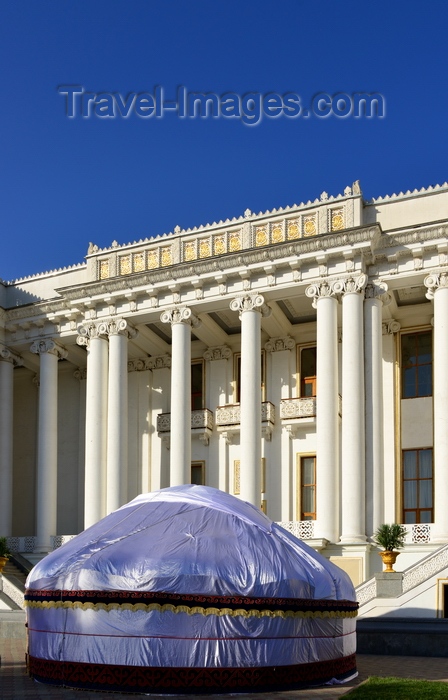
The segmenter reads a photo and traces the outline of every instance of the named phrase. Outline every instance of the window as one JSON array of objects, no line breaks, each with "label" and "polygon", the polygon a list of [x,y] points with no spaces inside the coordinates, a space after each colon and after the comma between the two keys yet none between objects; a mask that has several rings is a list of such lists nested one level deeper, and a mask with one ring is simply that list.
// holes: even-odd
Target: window
[{"label": "window", "polygon": [[191,465],[191,484],[200,485],[205,485],[205,462],[193,462]]},{"label": "window", "polygon": [[406,524],[433,523],[433,449],[418,449],[416,450],[403,450],[402,458],[403,464],[403,522]]},{"label": "window", "polygon": [[300,520],[316,520],[316,456],[300,456]]},{"label": "window", "polygon": [[191,367],[191,409],[195,410],[204,409],[204,381],[203,360],[192,362]]},{"label": "window", "polygon": [[425,331],[416,333],[404,334],[401,337],[401,356],[402,378],[402,398],[411,398],[428,396],[432,396],[432,335],[431,331]]},{"label": "window", "polygon": [[[235,376],[234,384],[235,386],[234,395],[234,399],[235,403],[240,403],[241,382],[241,354],[235,354]],[[265,401],[265,387],[266,365],[266,357],[264,349],[261,354],[261,381],[262,401]]]},{"label": "window", "polygon": [[316,377],[317,373],[316,368],[316,359],[317,349],[315,345],[311,347],[303,347],[299,349],[299,363],[300,385],[300,397],[315,397],[317,388],[316,383]]}]

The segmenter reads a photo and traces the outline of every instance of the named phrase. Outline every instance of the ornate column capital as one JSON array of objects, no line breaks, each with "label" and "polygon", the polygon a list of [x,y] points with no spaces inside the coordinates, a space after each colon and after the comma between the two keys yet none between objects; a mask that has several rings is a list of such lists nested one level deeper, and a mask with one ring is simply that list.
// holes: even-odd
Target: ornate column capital
[{"label": "ornate column capital", "polygon": [[67,350],[61,346],[51,339],[45,339],[43,340],[38,340],[32,343],[30,350],[32,353],[40,355],[46,353],[51,354],[56,356],[58,360],[65,359],[68,354]]},{"label": "ornate column capital", "polygon": [[397,321],[393,319],[382,323],[382,335],[389,335],[394,334],[400,331],[401,327],[401,324]]},{"label": "ornate column capital", "polygon": [[271,338],[265,343],[265,349],[269,352],[275,352],[294,349],[295,345],[295,342],[293,338],[290,336]]},{"label": "ornate column capital", "polygon": [[305,289],[305,295],[313,300],[312,303],[313,308],[317,308],[317,302],[322,298],[335,297],[337,293],[334,288],[334,282],[331,282],[324,280],[314,283]]},{"label": "ornate column capital", "polygon": [[246,311],[259,311],[263,317],[270,316],[271,310],[265,303],[264,297],[260,294],[245,294],[237,297],[230,302],[230,309],[238,312],[240,317]]},{"label": "ornate column capital", "polygon": [[91,339],[100,338],[101,334],[99,331],[100,324],[92,322],[89,322],[79,325],[77,329],[78,335],[76,341],[77,344],[81,346],[89,347]]},{"label": "ornate column capital", "polygon": [[343,296],[347,294],[351,294],[356,293],[361,294],[363,291],[367,283],[367,275],[361,274],[355,277],[351,276],[346,278],[337,280],[333,282],[333,288],[335,293]]},{"label": "ornate column capital", "polygon": [[231,349],[225,345],[221,346],[216,346],[208,348],[204,353],[203,356],[204,359],[210,361],[225,359],[231,358],[232,353]]},{"label": "ornate column capital", "polygon": [[79,368],[74,371],[73,375],[78,381],[86,380],[87,376],[87,369],[85,368]]},{"label": "ornate column capital", "polygon": [[378,299],[382,301],[386,305],[391,302],[390,296],[387,294],[388,290],[388,285],[382,281],[376,282],[368,282],[364,289],[364,293],[365,299]]},{"label": "ornate column capital", "polygon": [[100,322],[98,325],[98,334],[106,337],[122,335],[128,339],[135,338],[138,332],[130,325],[126,319],[122,318],[115,318],[104,322]]},{"label": "ornate column capital", "polygon": [[181,323],[189,325],[193,327],[197,327],[200,325],[200,321],[190,308],[185,306],[179,306],[164,310],[161,314],[160,319],[162,323],[168,323],[172,325]]},{"label": "ornate column capital", "polygon": [[19,355],[13,352],[5,346],[0,344],[0,361],[9,362],[15,367],[23,365],[23,358]]},{"label": "ornate column capital", "polygon": [[436,272],[424,278],[424,284],[427,288],[426,297],[433,300],[435,292],[439,289],[448,287],[448,272]]}]

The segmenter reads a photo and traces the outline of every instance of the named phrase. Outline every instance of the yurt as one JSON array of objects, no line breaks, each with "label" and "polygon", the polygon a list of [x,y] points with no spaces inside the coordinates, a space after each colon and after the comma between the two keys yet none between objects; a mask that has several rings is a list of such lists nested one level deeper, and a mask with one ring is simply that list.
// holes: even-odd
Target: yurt
[{"label": "yurt", "polygon": [[357,605],[353,586],[344,572],[276,524],[255,507],[228,494],[210,487],[186,485],[144,494],[114,512],[44,558],[34,568],[27,579],[28,666],[30,674],[39,681],[62,686],[105,691],[172,694],[187,693],[198,694],[284,690],[347,680],[356,675],[355,645]]}]

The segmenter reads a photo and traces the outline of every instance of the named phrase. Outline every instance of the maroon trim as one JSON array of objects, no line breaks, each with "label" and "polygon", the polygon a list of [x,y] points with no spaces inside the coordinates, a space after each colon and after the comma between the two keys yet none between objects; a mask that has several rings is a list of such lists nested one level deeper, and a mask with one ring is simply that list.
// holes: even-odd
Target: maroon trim
[{"label": "maroon trim", "polygon": [[254,609],[287,610],[308,612],[329,611],[345,612],[356,611],[358,607],[357,601],[286,598],[272,598],[232,596],[196,595],[159,592],[121,591],[45,590],[26,589],[25,600],[37,602],[44,601],[62,601],[88,603],[130,603],[135,604],[139,603],[148,604],[152,603],[177,605],[226,607],[230,609],[242,609],[249,610]]},{"label": "maroon trim", "polygon": [[306,664],[270,667],[232,668],[184,668],[127,666],[56,661],[27,656],[29,674],[40,682],[63,686],[96,690],[143,693],[220,693],[256,691],[261,692],[295,689],[312,685],[320,685],[334,678],[342,680],[356,673],[356,655],[330,660]]}]

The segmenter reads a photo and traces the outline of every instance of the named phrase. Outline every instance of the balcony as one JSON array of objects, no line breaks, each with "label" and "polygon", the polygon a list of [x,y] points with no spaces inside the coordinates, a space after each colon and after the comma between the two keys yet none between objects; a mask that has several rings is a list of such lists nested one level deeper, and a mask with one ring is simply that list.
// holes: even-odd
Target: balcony
[{"label": "balcony", "polygon": [[[200,441],[207,445],[214,426],[213,415],[212,411],[206,408],[205,409],[193,410],[191,413],[191,426],[192,436],[196,435]],[[157,416],[157,432],[163,437],[167,437],[171,429],[171,413],[162,413]]]},{"label": "balcony", "polygon": [[[220,433],[225,433],[230,443],[232,440],[232,436],[240,431],[241,415],[241,408],[240,404],[234,404],[230,405],[220,406],[216,408],[215,419],[216,425]],[[271,440],[272,430],[275,423],[275,406],[270,402],[262,402],[261,406],[262,434],[266,439]]]},{"label": "balcony", "polygon": [[[280,417],[282,424],[288,426],[292,436],[295,437],[296,432],[300,427],[304,427],[310,425],[315,425],[317,405],[317,398],[315,397],[302,397],[283,399],[280,402]],[[342,398],[339,394],[338,399],[338,414],[340,418],[342,414]]]}]

